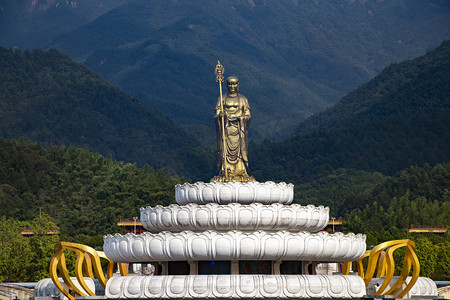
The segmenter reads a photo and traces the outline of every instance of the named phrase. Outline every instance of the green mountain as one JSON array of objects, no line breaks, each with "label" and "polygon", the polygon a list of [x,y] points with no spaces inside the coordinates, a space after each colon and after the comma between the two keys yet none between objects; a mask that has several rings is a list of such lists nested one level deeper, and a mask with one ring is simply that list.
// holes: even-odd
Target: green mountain
[{"label": "green mountain", "polygon": [[41,50],[21,52],[0,48],[0,136],[6,138],[16,138],[23,137],[27,140],[37,141],[46,146],[66,144],[86,148],[106,155],[111,154],[116,159],[128,162],[136,162],[141,165],[147,163],[155,167],[173,171],[178,167],[174,158],[177,151],[185,147],[195,145],[195,140],[167,117],[128,95],[121,89],[107,82],[97,74],[81,64],[76,63],[67,56],[55,50],[45,52]]},{"label": "green mountain", "polygon": [[[444,204],[445,209],[440,210],[436,209],[436,205],[429,207],[434,209],[433,213],[422,211],[422,214],[418,213],[422,209],[418,209],[412,214],[405,211],[397,216],[405,219],[398,221],[403,224],[395,224],[397,228],[405,228],[411,224],[434,225],[450,225],[450,192],[448,188],[450,187],[450,162],[447,162],[433,166],[426,164],[422,167],[412,167],[399,171],[394,177],[386,178],[371,189],[370,193],[358,193],[353,197],[349,197],[343,201],[342,207],[348,212],[356,208],[364,208],[368,205],[373,205],[374,203],[385,208],[394,205],[393,199],[399,199],[405,196],[411,200],[415,200],[420,199],[425,201],[422,206],[426,203]],[[410,207],[409,210],[414,209],[414,207]],[[440,214],[439,218],[435,217]]]},{"label": "green mountain", "polygon": [[9,0],[0,2],[0,45],[7,47],[17,47],[22,49],[43,48],[53,39],[60,35],[74,30],[88,23],[103,14],[127,1],[128,0],[73,0],[69,1],[53,0]]},{"label": "green mountain", "polygon": [[338,168],[349,168],[391,175],[412,165],[434,164],[450,160],[450,41],[446,41],[439,47],[426,55],[413,60],[391,65],[373,79],[345,97],[334,107],[309,119],[300,129],[300,133],[291,138],[279,143],[266,142],[251,149],[250,164],[253,176],[260,180],[274,179],[291,181],[298,183],[310,181],[318,176],[325,175]]},{"label": "green mountain", "polygon": [[315,131],[344,128],[364,123],[371,118],[382,119],[401,118],[406,115],[413,116],[443,111],[449,112],[450,106],[450,88],[449,81],[450,77],[448,73],[450,68],[450,39],[443,42],[440,47],[424,56],[397,64],[390,65],[378,76],[353,91],[343,98],[334,106],[322,112],[315,114],[300,124],[296,131],[299,135]]},{"label": "green mountain", "polygon": [[[327,120],[328,112],[332,121],[337,126],[312,128],[312,132],[301,133],[283,142],[250,143],[250,171],[259,181],[268,180],[290,181],[298,185],[314,181],[340,168],[344,168],[390,175],[411,165],[434,164],[449,160],[449,71],[449,42],[444,42],[440,47],[424,56],[411,61],[389,66],[378,76],[343,99],[332,109],[320,115],[320,120]],[[146,163],[193,179],[206,181],[215,175],[216,157],[214,144],[201,148],[196,147],[196,140],[167,118],[127,95],[121,90],[107,83],[95,73],[54,50],[47,52],[38,50],[24,53],[1,49],[0,135],[7,138],[18,138],[22,136],[28,140],[38,141],[47,146],[63,144],[87,148],[105,154],[112,154],[114,158],[142,165]],[[311,124],[309,119],[304,128]]]},{"label": "green mountain", "polygon": [[225,68],[225,76],[236,75],[241,79],[241,92],[249,98],[253,116],[250,136],[257,140],[266,137],[279,140],[308,116],[331,105],[354,88],[376,75],[388,64],[422,55],[450,36],[450,2],[441,0],[348,1],[242,1],[238,0],[216,1],[193,0],[187,1],[143,0],[131,0],[82,27],[56,38],[51,45],[90,67],[141,100],[168,115],[179,124],[192,125],[213,140],[213,122],[211,116],[219,91],[212,71],[219,58]]},{"label": "green mountain", "polygon": [[148,205],[167,205],[174,201],[174,185],[183,181],[179,178],[165,175],[162,171],[156,172],[148,166],[142,169],[133,164],[125,164],[80,148],[60,146],[56,146],[46,149],[35,143],[0,138],[0,208],[0,216],[22,220],[32,220],[41,212],[50,215],[60,227],[63,234],[74,236],[78,234],[95,235],[99,234],[114,233],[118,231],[117,223],[120,218],[130,218],[134,216],[139,216],[139,209]]}]

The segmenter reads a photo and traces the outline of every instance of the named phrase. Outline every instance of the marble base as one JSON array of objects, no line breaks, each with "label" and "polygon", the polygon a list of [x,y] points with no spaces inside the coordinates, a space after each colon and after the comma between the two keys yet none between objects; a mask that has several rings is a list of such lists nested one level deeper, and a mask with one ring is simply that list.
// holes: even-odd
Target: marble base
[{"label": "marble base", "polygon": [[[411,289],[402,299],[421,299],[421,297],[438,296],[437,287],[435,283],[432,279],[425,277],[419,277],[414,285]],[[383,283],[386,277],[382,277],[380,278],[373,278],[369,283],[367,287],[367,292],[369,295],[373,295]],[[395,275],[390,282],[388,286],[383,292],[387,292],[397,281],[399,277]],[[411,277],[407,277],[406,281],[401,288],[405,288],[410,281]],[[395,296],[399,294],[399,292],[393,294]]]},{"label": "marble base", "polygon": [[233,231],[225,232],[210,231],[200,232],[184,231],[179,233],[163,232],[156,234],[146,232],[139,235],[130,234],[122,235],[118,234],[104,236],[104,252],[108,258],[116,262],[132,263],[137,262],[172,261],[226,260],[303,260],[329,262],[341,262],[354,261],[362,257],[366,250],[365,235],[349,233],[345,235],[341,233],[330,234],[326,232],[321,232],[314,234],[307,232],[289,232],[285,231],[271,232],[260,231],[250,232]]},{"label": "marble base", "polygon": [[264,205],[260,203],[255,203],[248,205],[244,205],[237,203],[233,203],[226,205],[221,205],[214,203],[200,205],[191,203],[183,206],[173,205],[166,207],[161,206],[141,208],[140,219],[144,227],[151,232],[167,231],[176,232],[191,230],[196,231],[214,230],[219,231],[228,231],[234,229],[244,231],[253,231],[257,230],[274,231],[284,230],[295,231],[303,231],[316,232],[321,230],[327,226],[329,219],[329,208],[321,206],[316,207],[312,205],[302,206],[298,204],[286,205],[278,204]]},{"label": "marble base", "polygon": [[256,181],[248,182],[240,182],[236,181],[224,183],[216,181],[208,183],[201,182],[197,182],[193,184],[187,183],[181,185],[177,184],[175,187],[175,199],[178,204],[183,205],[190,203],[203,204],[211,203],[224,204],[235,203],[248,204],[257,202],[264,204],[270,204],[274,203],[289,204],[293,201],[294,191],[294,184],[287,184],[283,182],[277,183],[269,181],[262,183]]},{"label": "marble base", "polygon": [[320,299],[327,298],[335,299],[356,298],[362,298],[366,293],[364,281],[358,276],[330,275],[187,275],[183,276],[141,276],[113,277],[107,283],[105,295],[109,299],[172,299],[176,298],[193,299],[201,298],[206,299],[269,299],[310,298]]}]

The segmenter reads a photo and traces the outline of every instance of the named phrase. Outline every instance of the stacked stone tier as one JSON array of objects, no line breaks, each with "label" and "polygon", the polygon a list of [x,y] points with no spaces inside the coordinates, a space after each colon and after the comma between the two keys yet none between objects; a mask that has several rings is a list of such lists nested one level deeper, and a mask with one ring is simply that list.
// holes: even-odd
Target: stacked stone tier
[{"label": "stacked stone tier", "polygon": [[220,205],[213,203],[202,205],[190,203],[184,206],[172,205],[165,207],[161,206],[141,208],[141,222],[146,229],[152,232],[166,231],[177,232],[190,230],[195,231],[204,231],[208,230],[225,231],[235,230],[246,231],[253,231],[257,230],[274,231],[286,230],[291,231],[305,231],[316,232],[322,230],[327,226],[329,219],[329,208],[321,206],[317,207],[312,205],[304,206],[298,204],[286,205],[277,203],[269,205],[264,205],[260,203],[253,203],[248,205],[244,205],[237,203],[231,203],[227,205]]},{"label": "stacked stone tier", "polygon": [[294,184],[287,184],[283,182],[279,183],[268,181],[263,183],[255,181],[245,183],[233,181],[228,183],[216,182],[205,183],[203,182],[197,182],[192,184],[188,183],[175,185],[175,198],[177,203],[181,205],[191,203],[204,204],[211,203],[224,204],[235,203],[248,204],[257,202],[264,204],[280,203],[281,204],[289,204],[293,201],[294,191]]},{"label": "stacked stone tier", "polygon": [[188,261],[223,260],[269,260],[273,261],[290,260],[331,262],[342,262],[358,260],[366,251],[365,235],[349,233],[345,235],[341,233],[330,234],[326,232],[320,232],[316,234],[308,232],[290,232],[286,231],[270,232],[261,231],[245,232],[235,230],[227,232],[208,231],[200,232],[185,231],[177,233],[167,232],[167,231],[156,234],[146,232],[140,235],[129,234],[123,235],[108,235],[104,237],[104,251],[108,258],[117,262],[127,262]]},{"label": "stacked stone tier", "polygon": [[158,276],[135,276],[128,278],[115,277],[108,281],[106,291],[107,298],[250,298],[254,299],[281,298],[351,298],[365,296],[365,284],[359,276],[325,275],[315,275],[315,266],[320,262],[344,262],[358,260],[366,250],[365,235],[318,232],[327,226],[329,219],[329,207],[292,204],[294,193],[292,184],[268,182],[264,183],[254,182],[236,182],[186,183],[175,187],[176,204],[165,207],[159,206],[141,208],[141,222],[146,229],[154,233],[146,232],[139,235],[129,234],[105,235],[103,249],[108,258],[116,262],[131,263],[153,263],[156,268]]},{"label": "stacked stone tier", "polygon": [[186,298],[209,299],[297,299],[301,298],[326,299],[332,298],[336,299],[363,298],[366,293],[363,279],[359,276],[325,275],[199,275],[193,276],[143,276],[113,277],[108,281],[105,294],[107,299],[165,299]]}]

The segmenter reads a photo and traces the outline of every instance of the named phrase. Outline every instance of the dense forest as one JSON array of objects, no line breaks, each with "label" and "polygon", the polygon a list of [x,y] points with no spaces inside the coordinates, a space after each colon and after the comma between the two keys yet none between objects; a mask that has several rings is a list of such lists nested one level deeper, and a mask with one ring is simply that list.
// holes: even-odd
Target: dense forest
[{"label": "dense forest", "polygon": [[140,207],[159,204],[166,205],[174,201],[174,185],[183,182],[181,178],[165,175],[161,170],[157,171],[148,166],[139,168],[134,164],[113,161],[111,157],[105,157],[80,148],[61,146],[54,146],[47,149],[42,148],[39,144],[13,140],[0,139],[0,199],[1,215],[22,220],[31,220],[41,212],[49,214],[60,227],[63,233],[72,236],[79,234],[91,235],[113,233],[120,229],[115,225],[121,217],[130,217],[139,216]]},{"label": "dense forest", "polygon": [[413,116],[434,113],[441,111],[446,113],[450,108],[450,77],[449,73],[450,65],[450,39],[442,43],[439,47],[425,55],[412,60],[390,65],[374,78],[356,89],[340,100],[337,104],[326,110],[310,117],[297,128],[297,134],[305,134],[320,130],[350,127],[367,122],[371,118],[381,119],[404,118],[404,116]]},{"label": "dense forest", "polygon": [[[20,221],[10,217],[0,216],[0,239],[1,243],[0,260],[0,282],[36,282],[41,279],[49,277],[49,265],[51,257],[53,256],[55,244],[59,242],[60,238],[58,235],[49,235],[46,233],[57,228],[51,217],[45,213],[41,213],[28,221]],[[30,228],[34,234],[26,238],[21,235],[24,227]],[[73,257],[69,257],[69,261],[73,261]]]},{"label": "dense forest", "polygon": [[[379,172],[385,175],[391,175],[412,165],[436,164],[450,159],[450,41],[444,41],[441,46],[425,55],[410,61],[390,65],[377,76],[342,99],[336,105],[322,113],[312,116],[297,128],[297,134],[281,142],[275,142],[267,140],[260,143],[250,142],[249,163],[250,172],[258,181],[270,180],[295,182],[299,193],[299,186],[325,177],[341,168],[358,170],[362,172]],[[215,172],[215,146],[205,147],[194,149],[185,149],[177,154],[177,160],[190,163],[180,165],[179,173],[195,180],[208,180]]]},{"label": "dense forest", "polygon": [[449,232],[443,235],[418,233],[414,234],[408,233],[407,228],[412,225],[442,225],[448,230],[450,223],[450,161],[433,167],[426,165],[422,168],[416,167],[411,167],[400,172],[394,177],[388,178],[368,192],[348,196],[341,205],[346,208],[346,223],[343,230],[354,232],[364,232],[367,236],[367,245],[375,245],[388,240],[409,238],[416,242],[418,258],[421,263],[421,275],[430,277],[436,280],[448,280],[450,276],[450,236]]},{"label": "dense forest", "polygon": [[195,140],[187,133],[167,117],[128,95],[121,89],[107,82],[98,74],[80,64],[76,63],[67,56],[55,50],[46,51],[38,50],[29,51],[11,50],[0,48],[0,136],[6,138],[18,138],[23,137],[27,140],[37,141],[46,146],[66,144],[86,148],[106,155],[111,154],[115,159],[130,162],[136,162],[141,166],[148,163],[155,167],[173,171],[177,165],[173,160],[177,150],[187,146],[195,145]]}]

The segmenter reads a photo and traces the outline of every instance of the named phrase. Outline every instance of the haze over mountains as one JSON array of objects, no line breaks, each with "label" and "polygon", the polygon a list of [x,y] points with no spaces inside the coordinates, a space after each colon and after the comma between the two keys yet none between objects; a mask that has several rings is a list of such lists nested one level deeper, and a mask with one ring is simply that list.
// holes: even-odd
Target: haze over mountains
[{"label": "haze over mountains", "polygon": [[[43,43],[40,47],[55,47],[98,72],[108,80],[119,85],[138,99],[167,114],[178,124],[188,124],[189,131],[207,134],[210,141],[214,139],[212,112],[219,92],[212,73],[218,58],[226,68],[226,75],[238,75],[241,80],[241,92],[249,98],[253,116],[251,135],[254,139],[270,138],[279,139],[285,134],[291,133],[296,126],[309,115],[335,103],[344,95],[377,74],[390,63],[414,58],[436,47],[442,40],[450,37],[450,2],[441,0],[354,1],[345,0],[331,1],[202,1],[131,0],[73,31]],[[72,1],[81,7],[81,1]]]}]

